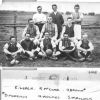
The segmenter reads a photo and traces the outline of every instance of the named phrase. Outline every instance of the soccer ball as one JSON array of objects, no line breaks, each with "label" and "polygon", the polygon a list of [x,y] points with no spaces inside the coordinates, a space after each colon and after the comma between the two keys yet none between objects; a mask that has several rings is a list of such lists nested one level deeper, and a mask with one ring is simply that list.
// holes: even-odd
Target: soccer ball
[{"label": "soccer ball", "polygon": [[52,57],[53,51],[51,49],[47,49],[46,51],[46,55],[50,57],[51,55]]}]

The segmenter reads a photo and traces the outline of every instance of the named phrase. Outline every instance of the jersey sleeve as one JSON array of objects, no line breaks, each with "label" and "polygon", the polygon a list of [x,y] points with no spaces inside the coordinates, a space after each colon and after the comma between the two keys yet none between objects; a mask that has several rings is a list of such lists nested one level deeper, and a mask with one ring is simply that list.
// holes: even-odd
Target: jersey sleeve
[{"label": "jersey sleeve", "polygon": [[36,22],[36,14],[34,14],[32,19],[33,19],[34,22]]},{"label": "jersey sleeve", "polygon": [[83,13],[80,13],[80,18],[83,19]]},{"label": "jersey sleeve", "polygon": [[89,45],[90,49],[89,47],[90,51],[94,50],[94,47],[92,43],[90,42],[89,41]]},{"label": "jersey sleeve", "polygon": [[43,14],[43,21],[46,22],[46,16],[47,15]]},{"label": "jersey sleeve", "polygon": [[22,35],[22,39],[26,38],[25,37],[25,35],[27,31],[28,26],[26,26],[23,31]]},{"label": "jersey sleeve", "polygon": [[82,43],[82,41],[80,41],[77,43],[77,47],[79,50]]},{"label": "jersey sleeve", "polygon": [[55,48],[56,46],[55,42],[52,40],[51,41],[52,47]]},{"label": "jersey sleeve", "polygon": [[71,46],[74,47],[75,46],[73,42],[71,42]]},{"label": "jersey sleeve", "polygon": [[8,49],[8,43],[6,43],[3,48],[4,49]]},{"label": "jersey sleeve", "polygon": [[22,49],[22,47],[18,42],[17,45],[18,49]]},{"label": "jersey sleeve", "polygon": [[40,43],[40,47],[43,48],[44,47],[43,43],[43,39]]}]

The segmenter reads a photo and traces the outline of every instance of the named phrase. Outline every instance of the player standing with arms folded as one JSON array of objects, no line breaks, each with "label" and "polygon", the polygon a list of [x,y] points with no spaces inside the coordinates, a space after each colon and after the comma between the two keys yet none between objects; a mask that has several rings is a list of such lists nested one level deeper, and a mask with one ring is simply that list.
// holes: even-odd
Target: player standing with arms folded
[{"label": "player standing with arms folded", "polygon": [[41,31],[43,26],[46,21],[46,15],[42,13],[42,7],[40,6],[38,6],[37,9],[38,12],[37,13],[33,15],[33,20],[36,26],[37,25],[39,28],[40,33]]},{"label": "player standing with arms folded", "polygon": [[74,7],[75,12],[72,13],[72,16],[74,25],[75,39],[80,40],[81,40],[81,25],[83,18],[83,14],[80,12],[79,11],[80,7],[77,3]]}]

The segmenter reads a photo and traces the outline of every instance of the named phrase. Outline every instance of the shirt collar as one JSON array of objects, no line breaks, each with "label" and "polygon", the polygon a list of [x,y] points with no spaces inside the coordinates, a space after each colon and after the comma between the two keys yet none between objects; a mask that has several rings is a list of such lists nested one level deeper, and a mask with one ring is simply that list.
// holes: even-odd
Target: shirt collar
[{"label": "shirt collar", "polygon": [[57,11],[53,13],[56,15],[57,13]]}]

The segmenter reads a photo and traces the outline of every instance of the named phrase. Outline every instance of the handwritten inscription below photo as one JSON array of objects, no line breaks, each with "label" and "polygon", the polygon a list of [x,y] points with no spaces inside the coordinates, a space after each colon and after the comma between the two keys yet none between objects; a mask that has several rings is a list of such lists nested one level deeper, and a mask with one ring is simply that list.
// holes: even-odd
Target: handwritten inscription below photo
[{"label": "handwritten inscription below photo", "polygon": [[98,81],[93,82],[89,81],[68,81],[52,80],[31,80],[33,79],[27,80],[23,80],[25,79],[20,80],[8,79],[4,79],[2,83],[3,83],[2,86],[2,100],[99,100],[100,96],[99,97],[100,93],[100,82]]}]

